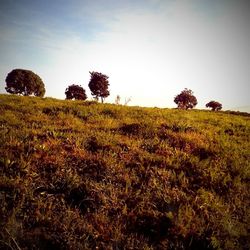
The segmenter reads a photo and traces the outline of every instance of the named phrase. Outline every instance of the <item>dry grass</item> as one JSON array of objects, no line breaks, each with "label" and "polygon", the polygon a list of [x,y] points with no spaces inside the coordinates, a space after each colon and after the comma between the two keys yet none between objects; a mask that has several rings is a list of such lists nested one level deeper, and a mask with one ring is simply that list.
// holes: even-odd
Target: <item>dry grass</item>
[{"label": "dry grass", "polygon": [[21,97],[8,95],[0,95],[0,228],[0,249],[249,249],[249,188],[250,168],[249,164],[250,140],[250,118],[246,115],[192,110],[186,111],[165,109],[130,107],[92,102],[70,101],[62,101],[50,98]]}]

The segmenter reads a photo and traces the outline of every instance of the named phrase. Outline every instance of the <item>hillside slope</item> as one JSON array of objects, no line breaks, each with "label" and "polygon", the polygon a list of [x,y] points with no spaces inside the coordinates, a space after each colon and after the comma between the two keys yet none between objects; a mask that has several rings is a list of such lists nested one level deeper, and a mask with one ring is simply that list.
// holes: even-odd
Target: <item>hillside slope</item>
[{"label": "hillside slope", "polygon": [[71,101],[63,101],[50,98],[42,98],[0,95],[0,249],[249,249],[249,222],[250,134],[250,117],[217,112],[191,110],[187,111],[151,108],[129,107],[91,102]]}]

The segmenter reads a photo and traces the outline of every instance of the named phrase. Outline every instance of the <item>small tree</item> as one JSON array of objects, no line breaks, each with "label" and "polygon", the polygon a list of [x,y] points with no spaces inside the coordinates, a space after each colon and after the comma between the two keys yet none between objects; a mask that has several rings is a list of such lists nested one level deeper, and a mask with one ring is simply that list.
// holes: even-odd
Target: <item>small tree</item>
[{"label": "small tree", "polygon": [[218,111],[222,109],[222,104],[216,101],[211,101],[207,103],[206,106],[207,108],[211,108],[213,112],[214,111]]},{"label": "small tree", "polygon": [[43,97],[45,93],[45,87],[43,82],[41,78],[36,74],[29,70],[19,69],[15,69],[8,73],[8,74],[5,81],[6,81],[6,88],[5,88],[8,93],[15,94],[20,94],[26,96],[33,95],[41,97]]},{"label": "small tree", "polygon": [[109,77],[101,73],[97,72],[89,72],[91,76],[91,78],[89,82],[89,87],[91,91],[91,94],[96,98],[94,99],[98,100],[100,96],[102,102],[103,104],[104,99],[110,95],[108,94],[110,94],[108,89],[109,83],[108,79]]},{"label": "small tree", "polygon": [[117,95],[115,100],[115,104],[118,105],[120,104],[121,97],[118,95]]},{"label": "small tree", "polygon": [[131,100],[131,97],[127,98],[125,98],[125,100],[124,105],[127,106],[130,101],[131,103],[132,98]]},{"label": "small tree", "polygon": [[194,108],[197,104],[197,100],[195,96],[193,94],[192,90],[185,88],[181,93],[174,98],[174,102],[177,104],[179,109],[185,109],[185,110]]},{"label": "small tree", "polygon": [[67,99],[84,100],[88,99],[87,98],[87,96],[85,92],[85,88],[84,90],[81,86],[77,85],[74,85],[75,84],[68,86],[68,87],[65,92],[66,98]]}]

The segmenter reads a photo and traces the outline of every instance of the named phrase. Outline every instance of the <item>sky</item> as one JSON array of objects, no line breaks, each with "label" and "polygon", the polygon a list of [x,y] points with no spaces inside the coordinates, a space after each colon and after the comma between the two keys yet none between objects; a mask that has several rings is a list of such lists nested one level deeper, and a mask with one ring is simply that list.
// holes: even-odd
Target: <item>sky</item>
[{"label": "sky", "polygon": [[68,0],[0,0],[0,93],[5,93],[5,78],[10,71],[16,68],[28,69],[39,75],[45,84],[46,92],[44,96],[65,99],[65,89],[72,84],[79,84],[85,89],[89,99],[92,98],[88,86],[90,78],[89,71],[97,71],[109,76],[110,95],[105,101],[113,104],[117,95],[121,96],[121,103],[131,97],[130,105],[171,108],[176,106],[173,101],[175,96],[185,88],[191,89],[198,100],[197,108],[205,108],[205,104],[213,99],[223,104],[223,109],[237,109],[250,112],[250,0],[244,0]]}]

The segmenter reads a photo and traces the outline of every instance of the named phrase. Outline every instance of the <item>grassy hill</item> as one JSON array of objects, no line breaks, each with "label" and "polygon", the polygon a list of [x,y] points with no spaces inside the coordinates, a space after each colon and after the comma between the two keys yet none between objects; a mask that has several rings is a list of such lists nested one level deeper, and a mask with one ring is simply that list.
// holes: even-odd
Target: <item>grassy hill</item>
[{"label": "grassy hill", "polygon": [[196,110],[184,111],[173,109],[144,108],[76,101],[63,101],[50,98],[42,98],[0,95],[0,249],[164,249],[249,249],[249,229],[250,131],[250,117],[220,112],[200,111]]}]

